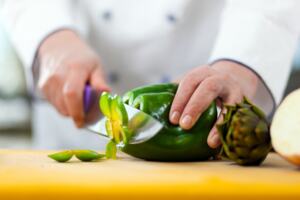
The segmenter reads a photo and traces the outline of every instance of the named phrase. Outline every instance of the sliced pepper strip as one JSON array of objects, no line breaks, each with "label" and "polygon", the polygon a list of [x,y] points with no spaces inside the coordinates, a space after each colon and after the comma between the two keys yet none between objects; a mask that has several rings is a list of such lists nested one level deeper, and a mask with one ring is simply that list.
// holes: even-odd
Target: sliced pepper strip
[{"label": "sliced pepper strip", "polygon": [[102,112],[105,115],[106,119],[106,128],[109,138],[110,136],[110,141],[107,145],[106,151],[108,159],[109,158],[115,158],[116,156],[116,145],[122,142],[124,144],[128,143],[128,139],[130,135],[129,133],[128,124],[128,117],[127,112],[121,98],[117,95],[114,96],[104,91],[100,99],[99,105]]}]

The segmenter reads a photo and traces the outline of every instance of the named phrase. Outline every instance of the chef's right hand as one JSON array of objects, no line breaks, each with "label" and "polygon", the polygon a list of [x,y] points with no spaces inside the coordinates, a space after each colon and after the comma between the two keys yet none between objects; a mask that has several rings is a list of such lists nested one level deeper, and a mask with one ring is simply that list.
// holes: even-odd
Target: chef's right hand
[{"label": "chef's right hand", "polygon": [[39,66],[39,72],[38,87],[49,102],[55,106],[55,107],[62,115],[71,117],[74,121],[77,127],[82,127],[84,123],[83,98],[83,92],[86,83],[89,83],[95,90],[102,91],[109,91],[110,89],[105,80],[105,77],[101,67],[100,60],[94,51],[75,33],[70,30],[61,30],[49,36],[41,45],[38,52]]}]

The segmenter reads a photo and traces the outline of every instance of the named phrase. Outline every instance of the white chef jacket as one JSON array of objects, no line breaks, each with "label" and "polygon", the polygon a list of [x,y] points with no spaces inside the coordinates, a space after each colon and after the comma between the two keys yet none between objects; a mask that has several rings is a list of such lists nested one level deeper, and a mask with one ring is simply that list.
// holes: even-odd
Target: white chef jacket
[{"label": "white chef jacket", "polygon": [[[241,63],[255,72],[261,77],[261,84],[254,101],[262,107],[266,112],[270,113],[275,103],[280,102],[290,73],[291,63],[296,46],[300,29],[300,1],[294,0],[251,0],[245,1],[231,0],[227,1],[219,0],[105,0],[98,1],[94,0],[79,1],[65,0],[6,0],[2,12],[4,22],[19,55],[30,77],[32,64],[37,50],[41,42],[50,34],[58,30],[66,28],[74,30],[94,48],[100,55],[104,69],[108,75],[112,87],[115,92],[121,93],[136,86],[152,83],[167,82],[183,75],[192,68],[221,59],[228,59]],[[76,139],[72,132],[78,132],[70,121],[62,118],[46,103],[37,103],[34,109],[36,139],[41,147],[55,148],[81,146],[86,144],[90,147],[98,144],[94,138],[88,140],[86,136],[81,136]],[[28,78],[28,84],[32,84],[32,78]],[[57,125],[49,127],[49,123]]]}]

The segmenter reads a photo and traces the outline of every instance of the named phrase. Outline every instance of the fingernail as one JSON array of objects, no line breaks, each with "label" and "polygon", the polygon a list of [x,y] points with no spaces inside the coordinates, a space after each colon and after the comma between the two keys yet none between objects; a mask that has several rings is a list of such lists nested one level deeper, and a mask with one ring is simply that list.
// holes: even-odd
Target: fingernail
[{"label": "fingernail", "polygon": [[218,134],[214,134],[211,139],[211,145],[214,147],[212,148],[216,148],[220,143],[220,139]]},{"label": "fingernail", "polygon": [[180,113],[178,111],[174,111],[171,115],[171,117],[170,121],[176,123],[178,122],[180,117]]},{"label": "fingernail", "polygon": [[78,128],[82,128],[84,124],[85,123],[81,120],[79,121],[75,121],[75,123],[77,127]]},{"label": "fingernail", "polygon": [[182,119],[180,124],[182,124],[180,125],[184,127],[182,128],[189,128],[190,127],[192,123],[192,119],[191,116],[187,115],[182,118],[184,119]]}]

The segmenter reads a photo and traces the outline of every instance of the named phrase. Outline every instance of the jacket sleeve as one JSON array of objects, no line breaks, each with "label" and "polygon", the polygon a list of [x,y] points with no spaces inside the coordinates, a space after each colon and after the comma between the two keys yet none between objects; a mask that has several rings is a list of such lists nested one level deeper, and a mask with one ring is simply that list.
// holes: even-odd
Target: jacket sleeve
[{"label": "jacket sleeve", "polygon": [[63,28],[71,29],[82,35],[86,34],[86,24],[82,21],[78,21],[79,18],[76,12],[77,7],[75,2],[68,0],[45,0],[41,1],[31,0],[7,0],[3,2],[2,9],[2,17],[4,26],[10,36],[10,38],[23,64],[26,69],[27,75],[31,75],[31,69],[37,49],[42,41],[50,34],[60,29],[65,29]]},{"label": "jacket sleeve", "polygon": [[[250,68],[260,76],[262,81],[261,85],[267,87],[258,89],[260,91],[264,90],[269,91],[272,99],[279,103],[283,95],[289,76],[291,69],[291,63],[297,44],[298,37],[300,29],[300,1],[294,0],[251,0],[247,1],[229,0],[226,5],[222,16],[222,20],[215,46],[210,59],[211,62],[222,59],[228,59],[236,61]],[[263,99],[270,98],[270,97],[262,98],[263,93],[260,93],[258,98]],[[259,102],[263,104],[268,104],[273,102],[266,103]]]}]

